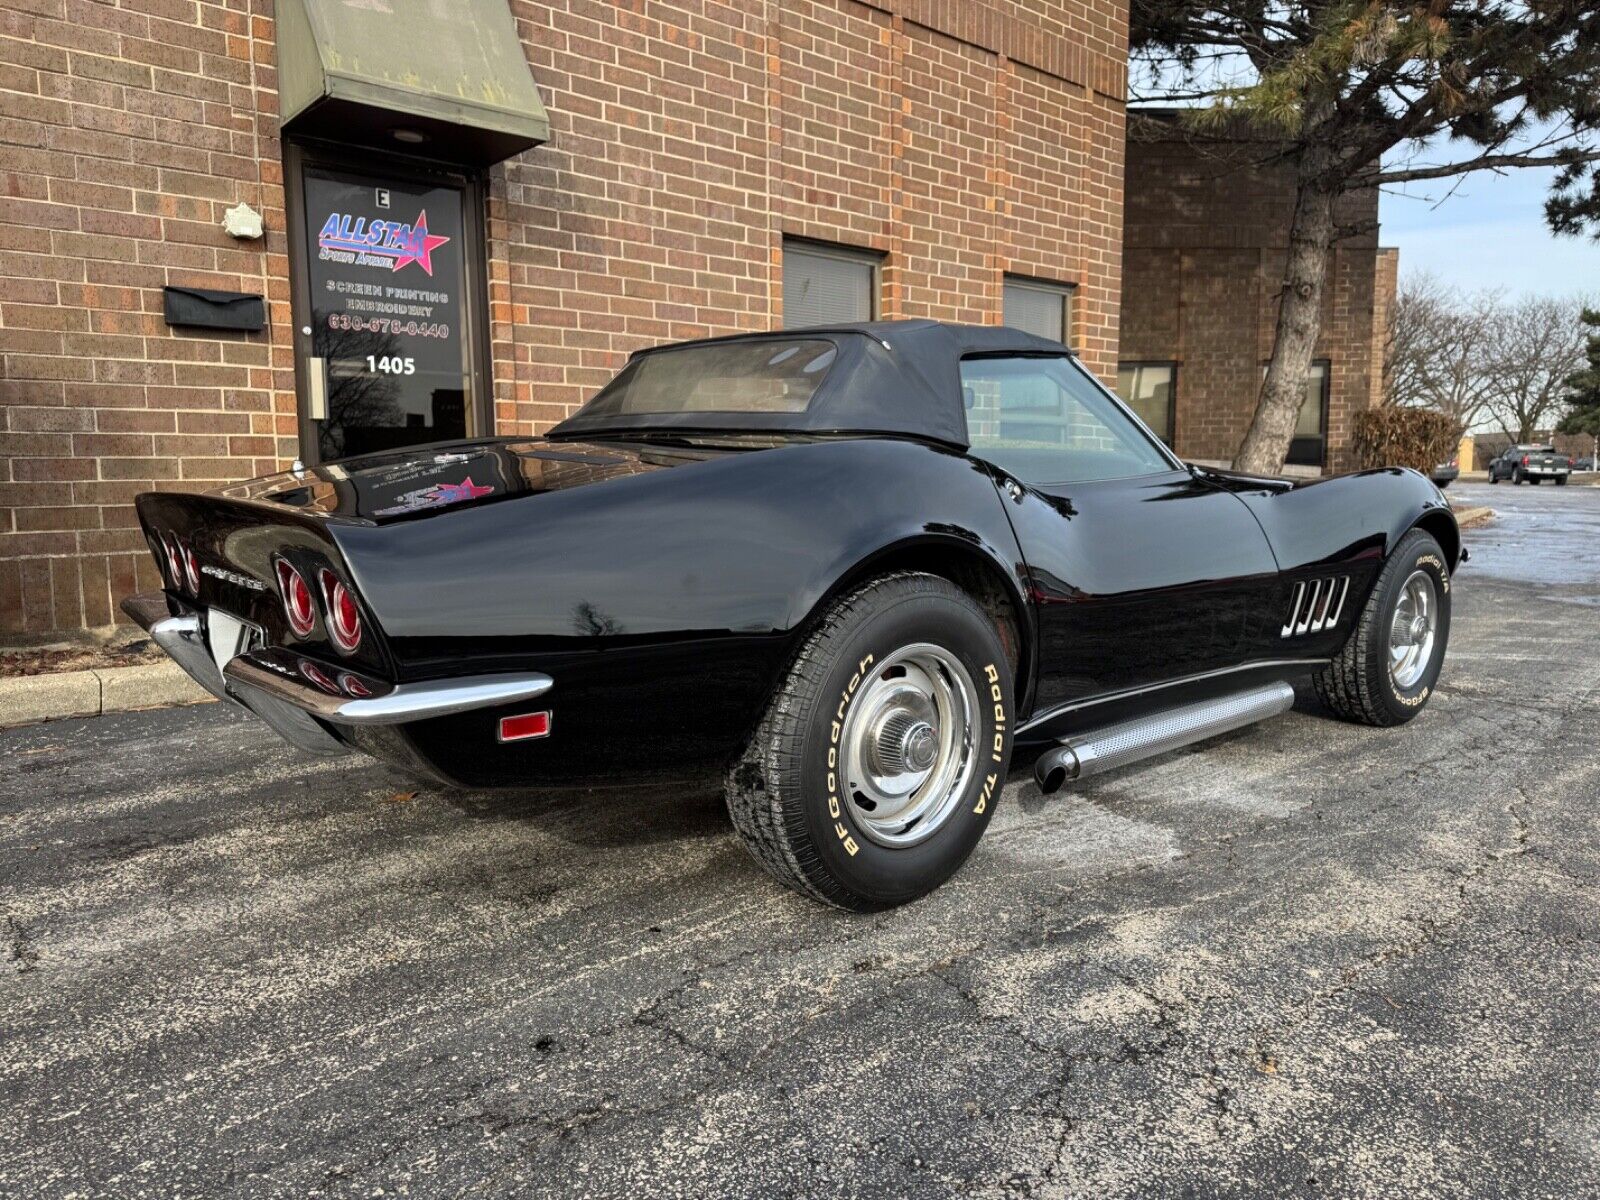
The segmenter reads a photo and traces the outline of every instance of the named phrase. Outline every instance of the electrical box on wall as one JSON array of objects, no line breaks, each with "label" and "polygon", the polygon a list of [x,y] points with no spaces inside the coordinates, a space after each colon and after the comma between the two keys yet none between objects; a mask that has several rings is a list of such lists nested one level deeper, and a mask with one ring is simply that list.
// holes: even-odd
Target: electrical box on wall
[{"label": "electrical box on wall", "polygon": [[170,326],[198,327],[238,331],[259,331],[265,327],[266,319],[264,299],[262,295],[205,289],[168,286],[163,289],[165,321]]}]

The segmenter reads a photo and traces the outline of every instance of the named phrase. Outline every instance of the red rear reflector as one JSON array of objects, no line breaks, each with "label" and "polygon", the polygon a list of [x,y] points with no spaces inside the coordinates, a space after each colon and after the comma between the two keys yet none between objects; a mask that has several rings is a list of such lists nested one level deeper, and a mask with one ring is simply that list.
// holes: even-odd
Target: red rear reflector
[{"label": "red rear reflector", "polygon": [[499,725],[499,741],[503,743],[543,737],[549,735],[551,723],[551,714],[548,710],[540,712],[502,718]]},{"label": "red rear reflector", "polygon": [[317,665],[308,660],[300,660],[299,667],[301,674],[325,692],[331,694],[338,694],[338,688],[333,679]]},{"label": "red rear reflector", "polygon": [[357,677],[346,672],[339,677],[339,684],[346,695],[355,698],[369,698],[372,694],[370,688]]}]

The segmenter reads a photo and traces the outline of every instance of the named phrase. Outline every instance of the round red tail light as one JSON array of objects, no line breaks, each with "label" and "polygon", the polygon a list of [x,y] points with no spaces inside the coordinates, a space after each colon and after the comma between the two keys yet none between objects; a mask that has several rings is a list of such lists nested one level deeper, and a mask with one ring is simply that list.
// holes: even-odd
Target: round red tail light
[{"label": "round red tail light", "polygon": [[174,535],[162,535],[162,542],[171,585],[175,588],[181,588],[184,581],[184,571],[176,539]]},{"label": "round red tail light", "polygon": [[200,574],[197,558],[192,548],[187,545],[182,545],[182,552],[185,578],[192,593],[198,595],[200,588]]},{"label": "round red tail light", "polygon": [[299,637],[306,637],[312,630],[315,623],[315,607],[311,590],[300,572],[286,561],[279,559],[276,564],[276,573],[286,616],[292,632]]},{"label": "round red tail light", "polygon": [[339,650],[346,653],[353,652],[359,645],[362,634],[362,628],[359,610],[350,591],[330,570],[323,569],[319,576],[331,639]]}]

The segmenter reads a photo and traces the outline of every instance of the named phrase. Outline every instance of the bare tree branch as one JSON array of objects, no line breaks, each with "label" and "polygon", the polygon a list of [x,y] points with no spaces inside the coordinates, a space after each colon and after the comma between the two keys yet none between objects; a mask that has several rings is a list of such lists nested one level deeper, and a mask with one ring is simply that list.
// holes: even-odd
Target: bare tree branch
[{"label": "bare tree branch", "polygon": [[1362,186],[1381,186],[1402,183],[1445,178],[1487,170],[1497,171],[1514,168],[1566,166],[1571,164],[1600,162],[1600,149],[1582,151],[1570,150],[1548,155],[1528,154],[1485,155],[1473,160],[1427,168],[1420,168],[1396,171],[1382,171],[1355,177]]}]

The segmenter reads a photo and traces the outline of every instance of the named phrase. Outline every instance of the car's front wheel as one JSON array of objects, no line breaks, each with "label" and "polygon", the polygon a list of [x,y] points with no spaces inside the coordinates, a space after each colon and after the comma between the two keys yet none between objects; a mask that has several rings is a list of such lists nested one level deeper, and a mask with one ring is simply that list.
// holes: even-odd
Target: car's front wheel
[{"label": "car's front wheel", "polygon": [[1012,668],[995,624],[973,599],[949,581],[922,573],[897,573],[871,581],[835,602],[802,647],[743,755],[726,777],[725,794],[732,821],[755,859],[784,884],[817,900],[858,911],[886,908],[918,898],[948,879],[966,860],[987,826],[1006,776],[1012,740]]},{"label": "car's front wheel", "polygon": [[1420,712],[1434,691],[1448,642],[1451,612],[1450,577],[1443,550],[1432,536],[1416,528],[1403,537],[1382,568],[1352,632],[1338,656],[1314,678],[1316,689],[1323,702],[1341,718],[1369,725],[1392,726],[1408,722]]}]

